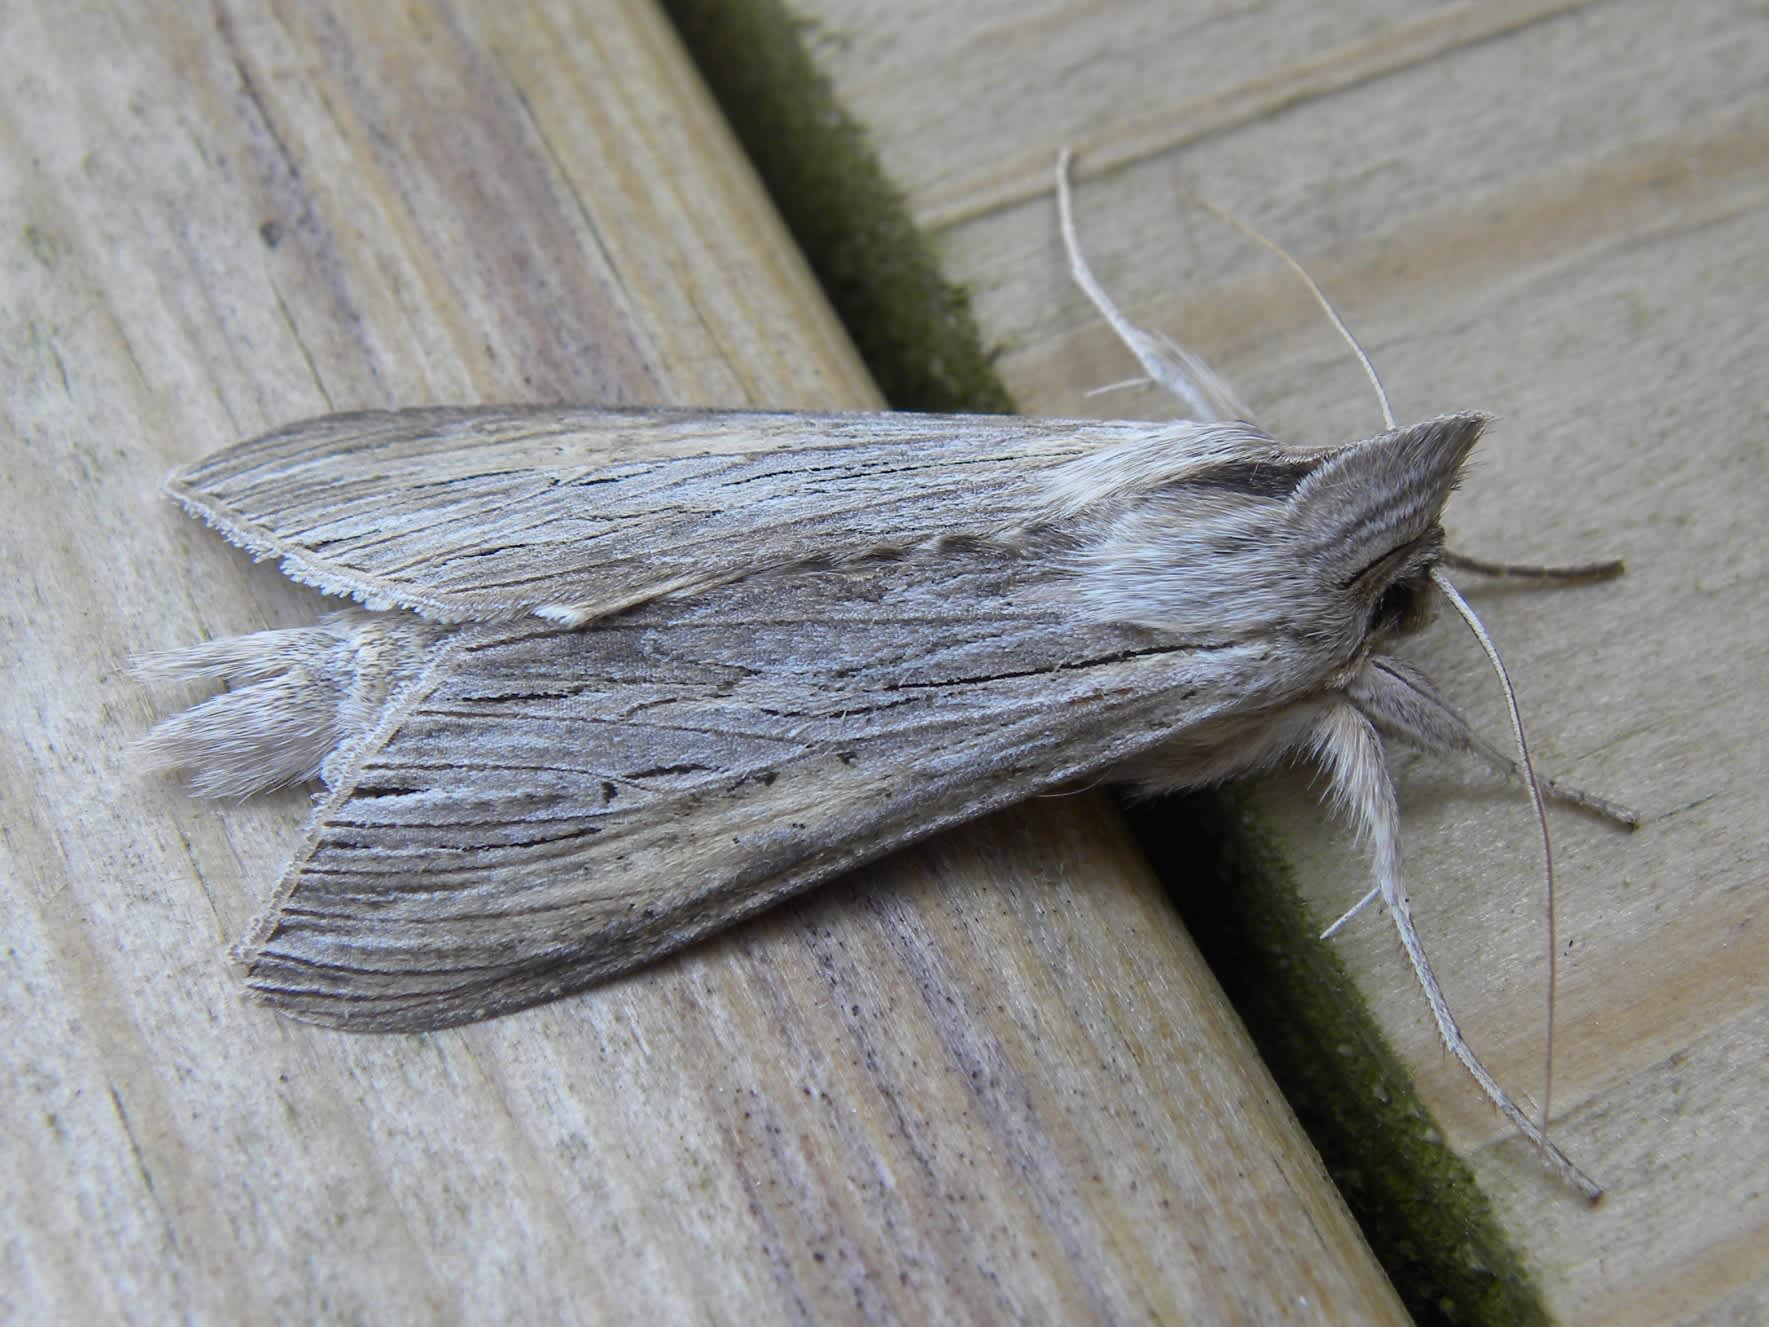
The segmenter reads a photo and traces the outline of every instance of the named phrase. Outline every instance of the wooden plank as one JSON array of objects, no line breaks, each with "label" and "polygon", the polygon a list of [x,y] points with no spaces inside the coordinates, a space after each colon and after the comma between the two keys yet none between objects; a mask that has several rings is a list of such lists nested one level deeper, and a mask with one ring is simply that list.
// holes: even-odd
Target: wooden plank
[{"label": "wooden plank", "polygon": [[1398,1321],[1395,1298],[1110,812],[1088,798],[1057,799],[938,842],[604,991],[493,1023],[424,1037],[353,1037],[292,1024],[242,1002],[222,957],[282,865],[305,811],[299,791],[235,807],[203,805],[133,771],[128,743],[163,706],[122,671],[129,653],[311,618],[319,602],[180,517],[154,493],[163,470],[251,432],[324,409],[498,399],[864,407],[871,391],[665,29],[643,4],[275,5],[242,0],[217,6],[17,7],[0,20],[6,476],[4,857],[9,1072],[0,1078],[8,1317],[65,1321],[683,1321],[1275,1319],[1299,1310],[1343,1321]]},{"label": "wooden plank", "polygon": [[[1289,246],[1341,305],[1409,417],[1475,406],[1498,416],[1451,516],[1458,546],[1535,562],[1626,555],[1630,575],[1599,590],[1478,593],[1476,601],[1510,660],[1542,766],[1644,810],[1645,826],[1629,838],[1575,816],[1557,816],[1562,954],[1554,1131],[1611,1192],[1589,1213],[1547,1179],[1442,1052],[1386,926],[1372,915],[1340,947],[1416,1077],[1436,1124],[1475,1168],[1564,1323],[1747,1321],[1769,1316],[1769,1158],[1764,1152],[1769,986],[1760,827],[1769,817],[1769,712],[1761,703],[1769,590],[1763,571],[1765,419],[1755,386],[1765,359],[1769,29],[1748,3],[1279,4],[1038,6],[985,0],[901,20],[858,0],[793,0],[842,101],[866,128],[954,279],[967,285],[1018,404],[1032,414],[1075,411],[1084,391],[1134,369],[1066,276],[1051,226],[1048,166],[1060,144],[1079,149],[1081,231],[1101,278],[1140,323],[1168,331],[1211,358],[1279,434],[1322,443],[1370,433],[1379,421],[1363,379],[1294,282],[1232,232],[1188,209],[1181,190],[1199,192]],[[1486,1061],[1520,1093],[1541,1083],[1544,961],[1535,849],[1519,798],[1453,769],[1400,760],[1414,902],[1452,1002]],[[1364,892],[1366,865],[1329,827],[1298,776],[1260,794],[1323,922]],[[1411,652],[1490,733],[1505,732],[1490,674],[1453,618]],[[1158,396],[1120,393],[1091,402],[1094,414],[1173,413]]]}]

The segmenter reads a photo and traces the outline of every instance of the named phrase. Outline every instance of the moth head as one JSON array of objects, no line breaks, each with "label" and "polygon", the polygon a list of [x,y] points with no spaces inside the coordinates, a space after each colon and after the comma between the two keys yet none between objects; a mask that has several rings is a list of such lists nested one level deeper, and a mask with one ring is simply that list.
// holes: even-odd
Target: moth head
[{"label": "moth head", "polygon": [[1428,620],[1435,597],[1428,576],[1443,554],[1442,511],[1460,476],[1460,472],[1485,423],[1484,415],[1464,414],[1441,417],[1357,443],[1332,454],[1299,484],[1290,502],[1289,524],[1296,551],[1315,577],[1322,601],[1338,606],[1329,633],[1350,643],[1416,630]]},{"label": "moth head", "polygon": [[1331,668],[1362,651],[1371,634],[1403,631],[1421,625],[1433,596],[1426,591],[1430,569],[1442,556],[1441,512],[1485,419],[1458,414],[1324,452],[1290,452],[1248,425],[1191,427],[1177,463],[1171,440],[1153,433],[1134,449],[1113,451],[1062,468],[1053,492],[1057,513],[1069,520],[1086,609],[1094,618],[1214,641],[1270,635],[1302,640]]}]

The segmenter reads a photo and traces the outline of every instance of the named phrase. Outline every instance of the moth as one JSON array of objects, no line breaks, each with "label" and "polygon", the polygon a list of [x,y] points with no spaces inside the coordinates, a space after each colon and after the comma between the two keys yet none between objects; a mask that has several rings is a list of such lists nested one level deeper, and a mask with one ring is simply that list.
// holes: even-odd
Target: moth
[{"label": "moth", "polygon": [[1064,159],[1057,174],[1062,230],[1075,276],[1153,379],[1187,402],[1191,417],[1165,423],[909,414],[830,415],[664,409],[479,407],[333,415],[283,428],[177,471],[169,494],[236,544],[305,585],[358,602],[305,628],[260,632],[148,659],[158,678],[221,680],[227,690],[159,724],[147,741],[153,763],[188,771],[195,793],[230,798],[316,778],[324,787],[270,906],[235,951],[251,992],[286,1015],[356,1031],[415,1031],[482,1019],[563,996],[643,964],[852,867],[999,807],[1086,779],[1160,790],[1203,786],[1299,758],[1313,760],[1374,855],[1377,885],[1449,1045],[1504,1113],[1576,1187],[1597,1192],[1480,1066],[1445,1007],[1410,916],[1399,870],[1398,808],[1383,758],[1383,734],[1519,773],[1388,647],[1422,622],[1446,560],[1441,514],[1485,419],[1455,413],[1344,445],[1299,448],[1270,437],[1196,356],[1129,323],[1093,279],[1076,242]]}]

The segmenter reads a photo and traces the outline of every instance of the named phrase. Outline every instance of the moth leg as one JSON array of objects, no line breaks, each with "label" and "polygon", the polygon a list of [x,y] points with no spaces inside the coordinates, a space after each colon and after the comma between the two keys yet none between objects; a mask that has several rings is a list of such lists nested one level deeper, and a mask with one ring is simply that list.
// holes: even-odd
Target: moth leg
[{"label": "moth leg", "polygon": [[1443,556],[1443,563],[1450,568],[1492,578],[1528,580],[1576,584],[1612,579],[1625,572],[1625,563],[1620,558],[1581,564],[1547,566],[1489,561],[1446,550]]},{"label": "moth leg", "polygon": [[1357,917],[1372,903],[1380,897],[1380,887],[1372,887],[1365,895],[1320,932],[1319,939],[1324,941],[1332,939],[1336,934]]},{"label": "moth leg", "polygon": [[1580,1171],[1505,1092],[1469,1046],[1447,1004],[1416,929],[1400,872],[1399,815],[1394,790],[1384,763],[1380,740],[1372,721],[1353,704],[1344,702],[1330,706],[1323,714],[1314,734],[1314,753],[1329,778],[1331,801],[1356,824],[1360,837],[1371,846],[1379,894],[1386,907],[1429,1006],[1443,1042],[1510,1124],[1535,1146],[1546,1163],[1592,1203],[1600,1197],[1603,1189]]},{"label": "moth leg", "polygon": [[1056,187],[1061,234],[1073,279],[1142,366],[1147,376],[1186,403],[1190,417],[1206,422],[1234,419],[1252,421],[1252,414],[1229,386],[1206,362],[1166,337],[1138,327],[1127,318],[1095,278],[1081,250],[1073,214],[1069,169],[1072,153],[1065,147],[1059,154],[1056,170]]},{"label": "moth leg", "polygon": [[[1423,674],[1396,658],[1373,655],[1346,689],[1353,704],[1384,732],[1426,751],[1470,756],[1505,778],[1520,780],[1524,777],[1516,761],[1484,741],[1442,696]],[[1553,799],[1630,829],[1639,826],[1640,814],[1616,802],[1552,778],[1542,779],[1543,790]],[[1350,918],[1348,913],[1334,928]]]}]

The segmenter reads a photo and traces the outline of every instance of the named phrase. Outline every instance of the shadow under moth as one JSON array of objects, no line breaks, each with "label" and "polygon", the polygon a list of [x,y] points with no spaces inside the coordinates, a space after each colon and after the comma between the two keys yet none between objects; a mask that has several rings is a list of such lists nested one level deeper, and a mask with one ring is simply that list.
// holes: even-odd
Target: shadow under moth
[{"label": "shadow under moth", "polygon": [[231,797],[316,778],[325,786],[270,906],[236,950],[250,990],[296,1018],[362,1031],[419,1030],[478,1020],[563,996],[640,965],[874,857],[1005,805],[1082,780],[1113,779],[1156,790],[1201,786],[1299,758],[1313,761],[1373,854],[1377,887],[1449,1046],[1505,1115],[1581,1193],[1599,1193],[1490,1076],[1457,1030],[1420,945],[1400,877],[1398,813],[1381,736],[1471,756],[1513,776],[1528,770],[1480,740],[1419,672],[1385,652],[1449,586],[1440,516],[1484,417],[1454,414],[1344,445],[1298,449],[1269,437],[1200,360],[1127,322],[1092,278],[1075,243],[1064,160],[1057,174],[1062,227],[1075,276],[1153,379],[1187,402],[1191,418],[1165,423],[900,414],[827,415],[663,409],[484,407],[345,414],[300,423],[224,450],[171,476],[171,496],[257,558],[277,558],[293,580],[360,603],[305,628],[261,632],[144,660],[150,676],[224,680],[228,690],[158,725],[147,741],[154,764],[186,770],[197,794]]}]

